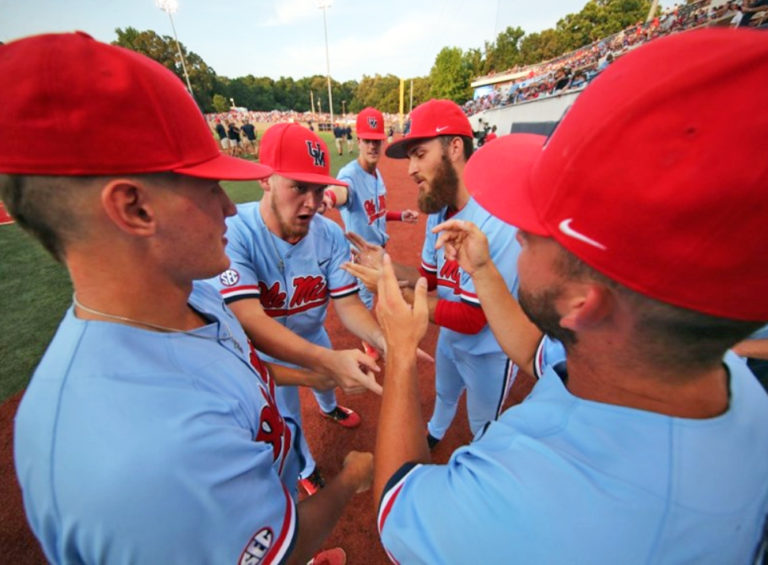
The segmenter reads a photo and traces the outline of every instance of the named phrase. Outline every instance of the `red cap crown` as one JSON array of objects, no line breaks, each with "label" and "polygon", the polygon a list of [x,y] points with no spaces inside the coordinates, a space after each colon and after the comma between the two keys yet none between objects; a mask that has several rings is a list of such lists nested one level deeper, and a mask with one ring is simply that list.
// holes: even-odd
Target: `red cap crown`
[{"label": "red cap crown", "polygon": [[411,127],[408,134],[396,142],[388,146],[386,150],[386,156],[393,158],[407,158],[407,146],[414,140],[427,139],[445,135],[463,136],[473,138],[473,131],[470,123],[464,112],[455,102],[448,100],[439,100],[433,99],[418,106],[410,113]]},{"label": "red cap crown", "polygon": [[469,162],[464,176],[471,193],[490,183],[506,189],[482,204],[502,219],[532,233],[549,236],[597,270],[632,289],[663,302],[725,318],[768,321],[768,225],[765,212],[768,195],[768,167],[764,144],[768,136],[768,110],[763,106],[746,107],[739,103],[745,94],[768,91],[768,41],[763,33],[751,30],[713,29],[681,33],[651,42],[614,62],[581,94],[542,149],[519,161],[508,159],[513,143],[506,135],[476,153]]},{"label": "red cap crown", "polygon": [[387,137],[384,130],[384,118],[382,113],[378,110],[371,107],[367,107],[360,111],[357,117],[356,124],[356,131],[358,139],[364,139],[383,140]]},{"label": "red cap crown", "polygon": [[296,123],[283,123],[272,126],[264,133],[260,146],[260,159],[262,163],[273,169],[275,174],[297,181],[325,185],[330,184],[347,186],[347,183],[342,182],[330,176],[330,155],[324,141],[318,137],[315,133]]},{"label": "red cap crown", "polygon": [[3,82],[0,98],[0,171],[13,174],[56,175],[113,175],[171,171],[198,177],[220,179],[253,179],[268,176],[271,170],[255,163],[222,155],[202,114],[180,80],[172,72],[149,58],[129,50],[97,42],[85,33],[51,34],[31,37],[0,46],[0,76],[14,78]]}]

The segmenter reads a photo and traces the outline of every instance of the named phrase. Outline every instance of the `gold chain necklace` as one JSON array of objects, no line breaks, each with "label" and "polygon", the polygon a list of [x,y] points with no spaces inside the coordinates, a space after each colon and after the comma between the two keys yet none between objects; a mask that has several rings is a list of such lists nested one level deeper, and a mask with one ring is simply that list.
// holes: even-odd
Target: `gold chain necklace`
[{"label": "gold chain necklace", "polygon": [[[142,326],[166,333],[180,333],[199,338],[215,341],[219,341],[219,336],[214,337],[205,335],[198,333],[194,330],[186,330],[164,326],[123,316],[115,315],[100,311],[86,306],[79,302],[75,293],[73,293],[72,299],[75,306],[86,312],[125,324]],[[227,335],[222,338],[224,340],[232,340],[236,349],[241,353],[243,352],[242,348],[232,334],[228,325],[224,323]]]}]

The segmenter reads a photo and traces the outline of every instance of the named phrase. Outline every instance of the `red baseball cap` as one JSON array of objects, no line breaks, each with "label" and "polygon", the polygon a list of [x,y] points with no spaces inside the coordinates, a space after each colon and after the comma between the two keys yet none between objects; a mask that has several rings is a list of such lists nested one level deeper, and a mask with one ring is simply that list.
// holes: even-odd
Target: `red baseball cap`
[{"label": "red baseball cap", "polygon": [[296,181],[312,183],[314,184],[348,186],[348,183],[340,181],[330,176],[330,159],[326,144],[315,133],[296,123],[281,123],[270,127],[263,135],[260,147],[260,159],[262,163],[273,169],[274,173]]},{"label": "red baseball cap", "polygon": [[238,180],[262,178],[271,174],[268,168],[252,162],[222,155],[202,114],[180,80],[170,71],[158,63],[133,51],[99,42],[82,32],[67,34],[49,34],[30,37],[0,46],[0,76],[6,77],[0,95],[0,172],[12,174],[48,175],[113,175],[161,172],[174,172],[195,177]]},{"label": "red baseball cap", "polygon": [[406,158],[408,146],[415,140],[422,140],[447,135],[473,137],[473,132],[470,122],[461,108],[454,101],[438,99],[432,99],[416,107],[410,114],[411,128],[407,135],[388,146],[385,151],[386,155],[391,158]]},{"label": "red baseball cap", "polygon": [[475,153],[465,168],[465,183],[485,208],[505,221],[531,233],[548,236],[604,275],[642,294],[667,303],[716,316],[753,321],[768,321],[768,215],[768,160],[764,157],[768,132],[768,109],[759,105],[749,106],[739,103],[745,94],[768,91],[768,41],[764,33],[752,30],[710,29],[680,33],[653,41],[620,58],[599,75],[578,98],[541,150],[531,149],[519,135],[504,136]]},{"label": "red baseball cap", "polygon": [[387,137],[384,131],[384,121],[383,114],[377,109],[370,107],[366,107],[358,113],[356,121],[356,131],[358,139],[383,140]]}]

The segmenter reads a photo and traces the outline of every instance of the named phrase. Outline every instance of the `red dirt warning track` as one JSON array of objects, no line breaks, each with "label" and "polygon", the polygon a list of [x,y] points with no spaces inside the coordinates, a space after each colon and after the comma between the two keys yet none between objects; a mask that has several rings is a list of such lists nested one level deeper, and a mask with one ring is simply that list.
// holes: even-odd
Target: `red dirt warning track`
[{"label": "red dirt warning track", "polygon": [[[347,452],[351,450],[373,451],[380,404],[379,397],[371,393],[349,396],[337,391],[338,402],[357,411],[362,416],[362,424],[355,430],[345,429],[320,416],[314,399],[308,390],[302,390],[304,429],[318,465],[327,478],[337,473]],[[24,514],[20,491],[15,475],[12,458],[13,417],[20,399],[18,395],[0,406],[0,543],[1,561],[18,565],[45,563],[44,557],[28,527]],[[390,563],[378,540],[375,504],[370,491],[356,496],[348,506],[326,543],[327,548],[341,546],[346,550],[349,565],[376,565]],[[420,262],[420,255],[426,221],[424,217],[416,224],[388,223],[391,238],[387,249],[395,261],[417,266]],[[380,166],[388,191],[388,209],[416,208],[416,187],[407,174],[405,161],[392,160],[384,157]],[[434,463],[445,463],[455,448],[471,440],[464,403],[462,400],[453,425],[433,453]],[[418,369],[424,430],[431,412],[435,393],[433,365],[420,361]],[[331,308],[326,323],[335,348],[360,348],[360,341],[344,329]],[[533,383],[530,378],[521,373],[512,389],[507,404],[518,402],[528,393]],[[437,327],[431,326],[421,347],[432,354],[436,345]],[[328,216],[341,224],[338,212],[333,210]]]}]

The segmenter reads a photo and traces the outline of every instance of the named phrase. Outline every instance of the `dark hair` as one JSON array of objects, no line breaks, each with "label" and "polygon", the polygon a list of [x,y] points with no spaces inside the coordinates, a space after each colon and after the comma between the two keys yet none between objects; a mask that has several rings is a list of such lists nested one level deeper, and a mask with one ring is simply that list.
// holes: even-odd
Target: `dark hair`
[{"label": "dark hair", "polygon": [[463,152],[465,161],[468,161],[473,153],[474,149],[473,138],[466,136],[449,135],[439,136],[439,138],[444,148],[447,148],[453,138],[460,137],[463,143]]},{"label": "dark hair", "polygon": [[557,267],[560,274],[570,279],[594,281],[611,289],[619,299],[625,302],[636,315],[634,329],[636,336],[634,342],[639,353],[646,359],[654,359],[656,364],[686,369],[711,366],[719,362],[727,350],[750,335],[763,326],[765,322],[737,320],[711,315],[659,301],[636,292],[600,273],[562,247]]}]

